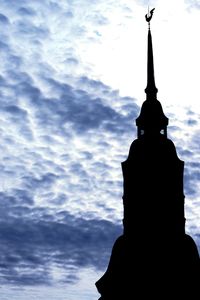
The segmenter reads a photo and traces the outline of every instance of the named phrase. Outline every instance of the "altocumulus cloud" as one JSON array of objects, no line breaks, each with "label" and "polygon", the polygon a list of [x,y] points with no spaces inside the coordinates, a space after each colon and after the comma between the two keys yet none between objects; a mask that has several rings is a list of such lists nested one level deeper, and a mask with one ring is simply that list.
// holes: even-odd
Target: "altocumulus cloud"
[{"label": "altocumulus cloud", "polygon": [[[199,164],[200,155],[199,150],[199,137],[200,115],[187,107],[183,108],[175,115],[169,113],[170,123],[173,126],[169,126],[169,133],[170,137],[175,143],[177,150],[179,158],[185,162],[184,175],[184,184],[185,204],[186,226],[186,231],[193,236],[200,250],[199,229],[199,222],[200,206],[199,201],[200,197],[199,182],[200,179],[199,170],[200,165]],[[171,111],[175,111],[174,106],[169,109]]]},{"label": "altocumulus cloud", "polygon": [[[70,19],[70,30],[77,36],[89,29],[80,27],[72,21],[75,13],[74,8],[64,5],[64,1],[59,4],[47,1],[16,1],[9,2],[0,1],[2,9],[0,17],[1,27],[0,32],[1,38],[0,49],[3,62],[0,77],[0,94],[1,98],[0,115],[1,156],[0,163],[1,176],[0,189],[1,202],[0,261],[1,284],[14,284],[27,285],[52,284],[56,281],[58,269],[61,275],[59,280],[68,283],[76,280],[77,269],[93,265],[102,270],[106,266],[110,249],[114,239],[121,231],[121,176],[120,163],[124,158],[118,140],[121,135],[122,148],[127,149],[135,130],[130,126],[139,111],[134,99],[119,96],[118,91],[113,91],[110,87],[79,72],[79,59],[74,42],[68,47],[69,42],[66,37],[66,56],[61,55],[53,44],[58,29],[62,31],[60,18],[67,27]],[[103,26],[107,21],[105,17],[99,15],[95,20],[96,26]],[[58,71],[62,62],[67,69],[63,76]],[[76,68],[76,77],[70,73],[72,66]],[[94,22],[93,16],[88,16],[88,23]],[[99,256],[103,251],[105,256]],[[60,59],[59,54],[65,59]],[[59,39],[63,39],[62,33]]]},{"label": "altocumulus cloud", "polygon": [[[100,269],[105,268],[113,241],[121,232],[122,207],[122,177],[120,164],[126,157],[130,143],[136,136],[134,121],[138,114],[139,110],[135,100],[129,97],[121,97],[118,91],[112,89],[99,80],[94,80],[90,75],[91,65],[82,62],[83,43],[98,43],[102,28],[109,22],[103,8],[99,10],[102,0],[97,3],[75,1],[69,5],[67,0],[56,3],[52,1],[0,1],[1,8],[0,21],[0,54],[2,59],[0,78],[0,135],[1,139],[0,150],[0,169],[1,173],[0,188],[0,229],[0,283],[29,285],[52,284],[56,281],[58,269],[60,274],[59,280],[68,283],[76,281],[76,269],[93,266]],[[186,182],[190,187],[187,191],[189,197],[196,197],[200,194],[195,187],[199,180],[198,165],[193,164],[197,157],[195,149],[199,144],[194,135],[184,143],[178,136],[180,125],[177,119],[173,131],[180,152],[187,160],[190,153],[186,174]],[[194,115],[195,122],[191,121],[189,126],[193,126],[193,130],[199,126],[199,116]],[[193,221],[195,204],[192,203],[189,208],[190,216]],[[107,1],[105,5],[112,11],[111,1]],[[186,128],[183,134],[188,134]],[[197,234],[194,227],[193,234]]]},{"label": "altocumulus cloud", "polygon": [[[14,205],[15,200],[5,194],[1,193],[1,222],[0,243],[1,243],[0,260],[1,284],[36,285],[41,284],[51,284],[55,283],[55,268],[61,272],[60,281],[68,283],[77,279],[76,274],[79,269],[86,266],[95,266],[101,269],[105,268],[109,255],[108,249],[110,249],[114,238],[120,233],[120,227],[113,224],[107,221],[94,219],[86,220],[80,217],[71,216],[67,211],[61,211],[54,214],[48,209],[29,208],[23,204]],[[104,252],[104,259],[99,259],[98,252]]]},{"label": "altocumulus cloud", "polygon": [[185,2],[188,6],[189,9],[200,9],[200,4],[198,0],[185,0]]},{"label": "altocumulus cloud", "polygon": [[[22,82],[2,84],[2,88],[15,91],[18,97],[12,99],[2,95],[1,120],[1,198],[2,212],[7,212],[4,216],[1,226],[1,264],[2,282],[30,284],[37,284],[51,281],[51,274],[54,263],[69,270],[70,264],[79,267],[89,265],[100,267],[104,263],[98,260],[98,254],[101,247],[108,249],[108,243],[119,229],[119,225],[109,224],[108,221],[94,220],[97,215],[107,218],[113,214],[114,210],[109,209],[109,202],[116,201],[116,197],[120,198],[120,184],[115,171],[115,164],[120,158],[120,150],[117,145],[112,143],[118,135],[123,135],[122,140],[128,137],[127,126],[136,113],[137,108],[132,99],[116,97],[122,104],[121,110],[106,106],[106,98],[99,98],[83,89],[76,89],[68,84],[61,83],[49,78],[44,80],[48,86],[53,88],[55,94],[54,98],[45,97],[41,90],[32,83],[16,74]],[[107,100],[114,93],[107,87],[99,83],[103,91],[99,90],[99,94],[106,94]],[[56,221],[62,211],[67,216],[64,221]],[[87,79],[87,84],[94,85],[97,94],[98,84]],[[110,153],[102,163],[103,151]],[[103,198],[107,198],[107,204],[103,204]],[[118,154],[112,159],[112,152]],[[97,167],[100,172],[96,175]],[[114,175],[116,179],[112,181]],[[70,215],[69,210],[74,216]]]}]

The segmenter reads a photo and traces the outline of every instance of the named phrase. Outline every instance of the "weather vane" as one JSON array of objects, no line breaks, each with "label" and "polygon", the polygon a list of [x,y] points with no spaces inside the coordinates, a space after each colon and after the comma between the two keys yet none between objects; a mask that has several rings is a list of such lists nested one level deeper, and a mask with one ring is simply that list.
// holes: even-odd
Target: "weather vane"
[{"label": "weather vane", "polygon": [[150,22],[152,18],[154,10],[156,9],[154,8],[149,11],[149,5],[148,7],[148,12],[145,16],[146,21],[148,22],[149,28],[150,30]]}]

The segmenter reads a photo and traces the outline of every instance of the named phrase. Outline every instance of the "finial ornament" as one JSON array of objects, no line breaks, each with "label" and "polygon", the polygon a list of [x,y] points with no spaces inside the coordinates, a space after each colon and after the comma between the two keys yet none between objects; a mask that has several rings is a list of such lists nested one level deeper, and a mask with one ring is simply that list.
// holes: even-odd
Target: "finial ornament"
[{"label": "finial ornament", "polygon": [[156,9],[154,8],[149,11],[149,7],[148,9],[148,12],[145,16],[146,21],[148,22],[149,28],[150,30],[150,22],[152,18],[154,10]]}]

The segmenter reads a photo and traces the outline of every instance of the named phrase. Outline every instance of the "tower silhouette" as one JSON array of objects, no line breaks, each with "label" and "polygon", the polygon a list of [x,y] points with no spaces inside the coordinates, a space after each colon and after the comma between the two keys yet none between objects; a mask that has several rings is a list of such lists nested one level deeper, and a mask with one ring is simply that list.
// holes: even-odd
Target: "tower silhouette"
[{"label": "tower silhouette", "polygon": [[111,300],[152,299],[172,299],[176,296],[180,299],[197,299],[200,280],[200,261],[198,251],[194,240],[185,231],[184,199],[183,182],[184,162],[178,158],[174,144],[167,136],[168,118],[164,115],[161,103],[157,99],[157,89],[155,83],[152,40],[150,26],[153,10],[150,15],[146,15],[146,19],[149,24],[148,34],[147,69],[147,76],[146,99],[143,103],[140,114],[136,121],[136,125],[138,129],[138,138],[132,142],[127,160],[121,163],[124,182],[123,204],[124,208],[123,225],[124,229],[123,233],[114,244],[107,269],[103,276],[95,283],[98,291],[101,295],[100,300]]}]

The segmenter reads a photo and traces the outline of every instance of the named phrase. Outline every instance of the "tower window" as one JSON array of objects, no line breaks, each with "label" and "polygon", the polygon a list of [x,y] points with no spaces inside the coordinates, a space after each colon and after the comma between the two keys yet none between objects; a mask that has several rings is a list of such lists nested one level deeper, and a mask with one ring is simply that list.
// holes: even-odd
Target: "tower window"
[{"label": "tower window", "polygon": [[165,135],[165,132],[163,128],[160,132],[162,135]]}]

